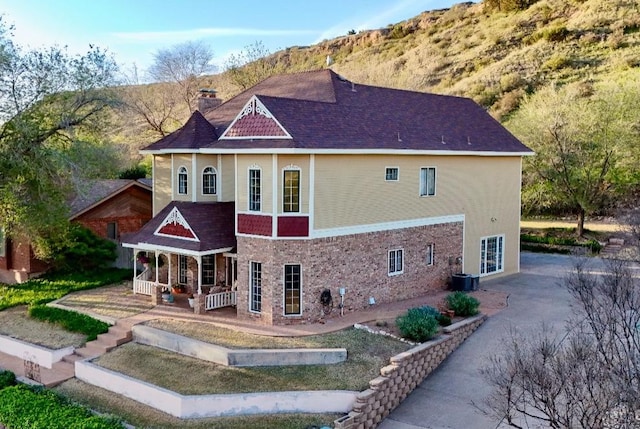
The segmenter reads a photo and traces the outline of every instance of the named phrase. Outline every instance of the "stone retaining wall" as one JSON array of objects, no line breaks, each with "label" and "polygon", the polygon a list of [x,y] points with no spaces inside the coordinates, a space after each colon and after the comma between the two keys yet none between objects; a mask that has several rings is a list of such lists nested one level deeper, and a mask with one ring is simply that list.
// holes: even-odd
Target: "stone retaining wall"
[{"label": "stone retaining wall", "polygon": [[370,381],[370,388],[358,394],[352,409],[347,415],[334,421],[335,429],[364,429],[375,428],[385,418],[450,354],[485,321],[486,315],[480,315],[473,318],[467,319],[444,329],[444,335],[433,341],[421,344],[390,359],[390,365],[383,367],[380,376]]}]

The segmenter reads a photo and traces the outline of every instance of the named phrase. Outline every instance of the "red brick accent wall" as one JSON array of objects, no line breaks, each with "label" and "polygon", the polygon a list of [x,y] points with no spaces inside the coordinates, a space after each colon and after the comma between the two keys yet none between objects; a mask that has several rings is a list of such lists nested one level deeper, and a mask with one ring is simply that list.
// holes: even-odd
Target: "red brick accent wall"
[{"label": "red brick accent wall", "polygon": [[238,214],[238,233],[257,235],[268,236],[272,236],[272,216],[242,214]]},{"label": "red brick accent wall", "polygon": [[[271,240],[238,236],[238,317],[254,318],[265,324],[277,324],[314,323],[327,318],[340,317],[339,305],[340,301],[339,288],[346,287],[344,313],[363,309],[369,306],[369,298],[373,297],[376,303],[387,303],[417,297],[436,290],[445,289],[447,280],[456,266],[450,266],[449,262],[462,255],[462,222],[310,240]],[[300,264],[302,268],[302,303],[303,311],[301,316],[283,316],[283,268],[284,264]],[[249,261],[262,262],[262,311],[259,315],[249,312]],[[402,248],[404,252],[404,273],[393,276],[388,276],[388,251]],[[334,306],[326,307],[320,303],[320,295],[324,289],[330,289]],[[430,266],[426,264],[427,244],[435,244],[435,263]]]}]

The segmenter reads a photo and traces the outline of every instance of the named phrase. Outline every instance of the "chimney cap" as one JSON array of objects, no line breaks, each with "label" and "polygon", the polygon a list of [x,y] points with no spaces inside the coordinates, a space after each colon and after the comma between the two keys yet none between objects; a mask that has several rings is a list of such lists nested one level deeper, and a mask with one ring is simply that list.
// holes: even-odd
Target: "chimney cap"
[{"label": "chimney cap", "polygon": [[204,96],[211,96],[215,97],[215,96],[217,92],[215,89],[201,88],[200,90],[199,88],[199,93]]}]

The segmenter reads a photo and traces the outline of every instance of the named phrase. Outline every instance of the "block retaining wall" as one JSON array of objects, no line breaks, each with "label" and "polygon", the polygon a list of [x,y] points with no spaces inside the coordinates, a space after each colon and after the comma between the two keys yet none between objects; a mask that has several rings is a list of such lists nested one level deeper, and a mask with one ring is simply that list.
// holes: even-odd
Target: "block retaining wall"
[{"label": "block retaining wall", "polygon": [[383,367],[380,376],[370,381],[368,389],[358,394],[352,409],[347,415],[334,421],[335,429],[366,429],[375,428],[385,418],[450,354],[485,321],[486,315],[480,315],[452,325],[444,329],[444,335],[433,341],[421,344],[407,351],[390,358],[390,365]]}]

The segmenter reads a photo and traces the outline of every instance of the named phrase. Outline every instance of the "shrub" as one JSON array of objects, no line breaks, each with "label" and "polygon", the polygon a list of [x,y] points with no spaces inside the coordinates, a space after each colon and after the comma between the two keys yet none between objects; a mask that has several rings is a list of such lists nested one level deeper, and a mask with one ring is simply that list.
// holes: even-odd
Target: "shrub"
[{"label": "shrub", "polygon": [[396,323],[401,333],[402,337],[411,340],[411,341],[422,342],[429,340],[438,332],[438,326],[439,324],[434,315],[430,314],[430,311],[423,308],[413,308],[408,310],[405,314],[400,316],[396,319]]},{"label": "shrub", "polygon": [[69,240],[62,245],[56,252],[56,254],[52,261],[56,270],[61,272],[82,271],[91,271],[104,268],[109,266],[117,259],[116,244],[108,240],[99,237],[89,229],[74,223],[71,227]]},{"label": "shrub", "polygon": [[448,307],[449,308],[454,311],[455,315],[459,316],[464,317],[472,316],[477,314],[480,303],[477,299],[462,292],[458,291],[447,295],[445,299]]},{"label": "shrub", "polygon": [[53,391],[40,388],[34,388],[23,385],[16,385],[0,390],[0,422],[12,428],[49,429],[65,429],[72,428],[95,429],[122,429],[122,425],[118,419],[93,415],[90,410],[77,405],[71,404]]},{"label": "shrub", "polygon": [[4,389],[6,387],[12,386],[16,384],[16,378],[14,373],[10,371],[9,371],[4,370],[0,371],[0,390]]},{"label": "shrub", "polygon": [[87,341],[95,340],[99,334],[106,333],[109,328],[108,324],[83,314],[58,308],[39,305],[29,307],[29,315],[34,318],[57,324],[69,331],[82,333],[87,336]]}]

